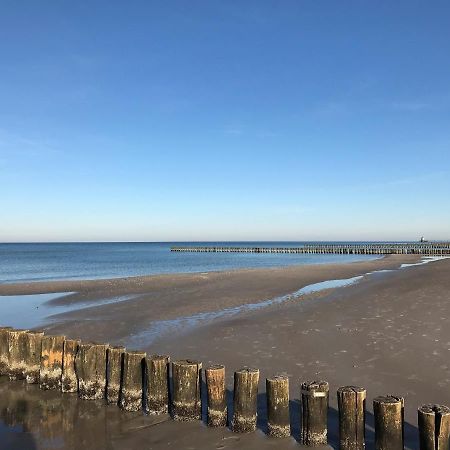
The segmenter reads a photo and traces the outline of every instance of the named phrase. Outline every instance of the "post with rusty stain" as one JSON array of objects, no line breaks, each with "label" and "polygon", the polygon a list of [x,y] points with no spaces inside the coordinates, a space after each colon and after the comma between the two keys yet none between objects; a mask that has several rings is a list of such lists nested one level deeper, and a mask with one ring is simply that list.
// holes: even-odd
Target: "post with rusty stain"
[{"label": "post with rusty stain", "polygon": [[139,411],[142,407],[144,373],[146,353],[137,351],[126,351],[124,354],[124,360],[123,369],[122,384],[119,401],[120,408],[126,411]]},{"label": "post with rusty stain", "polygon": [[76,357],[75,364],[78,381],[78,394],[81,399],[92,400],[105,398],[106,386],[106,360],[107,344],[81,343]]},{"label": "post with rusty stain", "polygon": [[173,381],[172,410],[173,418],[180,421],[201,420],[201,379],[202,363],[197,361],[187,360],[180,360],[172,362],[172,383]]},{"label": "post with rusty stain", "polygon": [[289,437],[291,432],[290,427],[289,398],[289,380],[287,376],[281,375],[277,375],[273,377],[266,379],[267,411],[268,416],[267,431],[267,435],[275,437]]},{"label": "post with rusty stain", "polygon": [[24,374],[25,368],[25,357],[23,345],[24,340],[24,336],[28,330],[12,329],[8,331],[8,375],[10,380],[18,380],[26,378]]},{"label": "post with rusty stain", "polygon": [[111,404],[113,403],[118,404],[119,400],[121,383],[122,379],[123,361],[124,357],[125,347],[121,346],[117,346],[113,347],[109,347],[107,350],[107,381],[106,396],[107,402]]},{"label": "post with rusty stain", "polygon": [[225,384],[225,366],[221,365],[212,365],[205,370],[205,374],[207,390],[207,425],[213,427],[222,427],[227,425],[227,408]]},{"label": "post with rusty stain", "polygon": [[449,450],[450,434],[450,408],[440,405],[424,405],[418,408],[418,420],[420,444],[420,450]]},{"label": "post with rusty stain", "polygon": [[338,389],[337,395],[339,414],[339,446],[340,450],[364,450],[365,446],[365,408],[366,390],[362,388],[354,386],[346,386]]},{"label": "post with rusty stain", "polygon": [[304,445],[310,446],[327,445],[327,420],[329,397],[329,384],[324,381],[303,382],[301,386],[302,410],[302,419],[301,442]]},{"label": "post with rusty stain", "polygon": [[41,362],[40,369],[40,388],[44,390],[56,389],[60,389],[61,387],[63,364],[63,357],[65,336],[45,336],[42,340]]},{"label": "post with rusty stain", "polygon": [[375,450],[403,450],[404,446],[404,427],[403,423],[404,411],[404,400],[402,397],[390,396],[381,396],[374,399],[373,404],[375,427]]},{"label": "post with rusty stain", "polygon": [[0,376],[4,375],[8,375],[8,362],[9,356],[8,358],[9,353],[8,348],[8,331],[13,329],[10,327],[0,327]]},{"label": "post with rusty stain", "polygon": [[75,360],[81,340],[75,340],[65,339],[63,346],[63,361],[61,383],[61,391],[65,393],[74,393],[78,391],[78,383],[76,373],[75,364]]},{"label": "post with rusty stain", "polygon": [[257,416],[257,401],[259,377],[259,370],[254,368],[244,368],[234,373],[234,392],[233,401],[234,409],[231,427],[233,432],[251,432],[256,430]]},{"label": "post with rusty stain", "polygon": [[168,413],[169,397],[169,365],[170,357],[167,355],[153,355],[146,358],[146,392],[145,411],[149,414],[155,415]]}]

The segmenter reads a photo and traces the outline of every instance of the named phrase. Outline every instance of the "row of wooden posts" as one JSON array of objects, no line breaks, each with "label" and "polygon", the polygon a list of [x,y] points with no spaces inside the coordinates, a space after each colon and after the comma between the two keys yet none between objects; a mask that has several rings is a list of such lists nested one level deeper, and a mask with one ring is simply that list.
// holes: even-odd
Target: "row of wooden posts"
[{"label": "row of wooden posts", "polygon": [[[140,351],[128,351],[123,347],[112,347],[106,344],[85,343],[60,336],[45,335],[41,332],[0,327],[0,375],[6,375],[11,380],[23,379],[30,383],[39,384],[41,389],[58,389],[65,393],[78,393],[79,398],[88,400],[105,399],[109,403],[117,404],[125,411],[144,411],[148,414],[170,414],[174,420],[202,420],[202,363],[190,360],[171,361],[168,355],[148,355]],[[308,446],[327,445],[327,421],[329,397],[329,384],[323,380],[301,383],[301,443]],[[365,446],[365,430],[366,390],[355,385],[338,388],[338,395],[340,450],[362,450]],[[230,425],[233,432],[254,432],[257,424],[257,401],[260,370],[252,368],[244,368],[234,372],[233,411]],[[391,395],[374,398],[373,405],[375,424],[375,449],[380,450],[404,450],[403,419],[404,399]],[[289,380],[287,376],[279,375],[266,379],[267,415],[267,434],[274,437],[286,437],[291,435],[289,404]],[[423,405],[418,411],[420,450],[449,450],[450,422],[450,408],[438,405]],[[228,425],[228,415],[225,380],[225,366],[213,365],[205,369],[205,379],[207,391],[207,424],[212,427],[224,427]]]},{"label": "row of wooden posts", "polygon": [[365,255],[412,254],[434,256],[439,256],[450,255],[450,243],[417,243],[395,244],[388,243],[385,244],[309,244],[298,247],[243,247],[221,246],[193,246],[185,247],[179,246],[171,247],[171,252],[192,252],[233,253],[282,253],[305,254],[360,254]]}]

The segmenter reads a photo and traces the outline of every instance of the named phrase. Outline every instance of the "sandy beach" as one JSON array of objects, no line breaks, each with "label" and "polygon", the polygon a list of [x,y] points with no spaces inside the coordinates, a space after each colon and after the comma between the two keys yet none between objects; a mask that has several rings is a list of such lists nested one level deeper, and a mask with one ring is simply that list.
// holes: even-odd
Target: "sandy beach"
[{"label": "sandy beach", "polygon": [[[299,429],[299,381],[322,379],[330,382],[329,443],[335,447],[337,442],[337,409],[335,392],[339,386],[352,384],[367,387],[367,442],[370,449],[373,441],[372,398],[378,395],[395,394],[405,397],[405,436],[407,448],[418,448],[416,410],[423,403],[450,404],[450,366],[447,361],[450,350],[450,332],[447,326],[450,309],[450,259],[399,269],[401,264],[419,262],[416,256],[391,256],[369,262],[167,276],[139,277],[125,279],[12,284],[0,286],[0,295],[32,294],[54,292],[71,294],[51,301],[52,306],[82,304],[84,308],[51,317],[44,329],[48,332],[115,344],[122,343],[133,349],[142,349],[150,353],[169,353],[173,359],[190,358],[201,360],[205,366],[215,362],[225,364],[227,369],[227,386],[231,397],[233,371],[245,366],[254,366],[261,370],[258,431],[248,435],[236,435],[227,429],[211,430],[199,423],[176,424],[167,417],[147,417],[103,406],[102,402],[81,402],[72,396],[40,392],[36,387],[0,380],[0,408],[5,422],[26,424],[25,433],[5,433],[11,448],[48,448],[49,439],[65,443],[60,448],[75,448],[82,438],[84,448],[138,448],[247,449],[295,448]],[[264,436],[265,411],[264,379],[276,373],[284,373],[290,376],[293,438],[277,440]],[[306,286],[329,280],[358,278],[358,282],[345,287],[320,290],[296,297],[289,295]],[[280,297],[285,299],[260,308],[244,308],[249,305]],[[15,413],[12,405],[27,403],[26,412]],[[49,420],[38,420],[44,409]],[[228,309],[230,314],[217,314]]]},{"label": "sandy beach", "polygon": [[[403,263],[414,263],[420,258],[412,255],[398,256],[391,255],[380,259],[344,264],[327,264],[307,265],[268,269],[253,269],[191,274],[180,274],[109,279],[105,280],[57,281],[36,282],[0,285],[0,295],[13,295],[55,293],[61,294],[46,304],[54,309],[54,314],[43,328],[48,332],[64,334],[73,338],[77,338],[108,342],[112,344],[128,344],[131,336],[137,335],[164,321],[175,320],[201,314],[213,313],[291,294],[306,286],[328,280],[337,280],[353,278],[373,271],[396,269]],[[71,312],[58,314],[58,306],[63,308],[70,307],[75,309]],[[146,340],[137,343],[139,348],[145,348]],[[182,331],[178,326],[177,333]],[[202,325],[207,321],[200,321]]]}]

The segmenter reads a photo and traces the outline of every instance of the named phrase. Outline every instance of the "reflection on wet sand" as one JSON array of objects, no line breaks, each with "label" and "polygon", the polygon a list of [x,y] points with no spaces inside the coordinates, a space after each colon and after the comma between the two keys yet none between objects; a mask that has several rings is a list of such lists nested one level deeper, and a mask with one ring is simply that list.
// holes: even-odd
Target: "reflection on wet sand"
[{"label": "reflection on wet sand", "polygon": [[156,420],[151,417],[145,417],[138,413],[123,415],[115,405],[107,407],[103,401],[80,401],[76,394],[62,394],[56,391],[43,391],[34,385],[29,385],[22,381],[14,382],[9,382],[6,377],[0,377],[0,448],[15,450],[42,449],[95,449],[112,448],[114,439],[132,429],[142,429],[150,426]]},{"label": "reflection on wet sand", "polygon": [[48,448],[56,449],[93,448],[93,435],[97,448],[106,448],[107,410],[102,402],[80,402],[76,395],[63,394],[53,391],[42,392],[37,386],[30,386],[23,382],[10,383],[3,376],[0,380],[0,420],[2,425],[0,429],[0,441],[6,444],[4,448],[19,449]]}]

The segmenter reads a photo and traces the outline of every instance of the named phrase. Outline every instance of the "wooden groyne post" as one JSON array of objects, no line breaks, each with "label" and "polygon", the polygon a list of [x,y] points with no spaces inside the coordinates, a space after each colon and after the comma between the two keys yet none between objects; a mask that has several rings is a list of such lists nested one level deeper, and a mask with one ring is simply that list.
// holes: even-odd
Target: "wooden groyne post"
[{"label": "wooden groyne post", "polygon": [[34,384],[39,382],[41,354],[41,343],[45,333],[41,331],[29,331],[19,337],[19,341],[22,341],[21,345],[24,359],[23,377],[26,379],[27,383]]},{"label": "wooden groyne post", "polygon": [[23,347],[24,337],[28,330],[18,329],[11,329],[7,331],[8,347],[8,375],[10,380],[17,380],[25,378],[24,374],[25,368],[25,352]]},{"label": "wooden groyne post", "polygon": [[101,399],[105,397],[106,385],[106,353],[108,344],[81,343],[77,354],[75,363],[77,369],[78,383],[79,385],[78,390],[79,398],[89,400]]},{"label": "wooden groyne post", "polygon": [[182,421],[197,420],[201,420],[201,383],[202,363],[191,360],[181,360],[172,362],[172,380],[173,384],[172,403],[172,414],[174,419]]},{"label": "wooden groyne post", "polygon": [[212,365],[205,370],[205,374],[207,390],[207,425],[213,427],[222,427],[227,425],[227,407],[225,383],[225,366],[221,365]]},{"label": "wooden groyne post", "polygon": [[375,423],[375,450],[404,450],[404,426],[403,422],[404,412],[404,398],[391,395],[376,397],[373,402],[373,406]]},{"label": "wooden groyne post", "polygon": [[113,403],[118,404],[120,396],[120,392],[122,379],[124,357],[125,347],[121,346],[117,346],[113,347],[108,347],[107,352],[107,378],[106,399],[108,403]]},{"label": "wooden groyne post", "polygon": [[419,430],[420,450],[449,450],[450,434],[450,408],[440,405],[424,405],[418,408],[418,424]]},{"label": "wooden groyne post", "polygon": [[40,367],[40,388],[45,390],[54,389],[59,389],[61,386],[63,367],[63,356],[65,336],[51,336],[50,335],[42,337],[42,345]]},{"label": "wooden groyne post", "polygon": [[125,351],[124,356],[122,382],[121,395],[120,393],[119,405],[123,410],[130,411],[137,411],[142,408],[143,388],[145,361],[146,353],[137,351]]},{"label": "wooden groyne post", "polygon": [[243,432],[251,432],[256,430],[257,418],[257,401],[259,377],[259,370],[255,368],[250,368],[246,367],[234,373],[234,391],[233,404],[234,408],[232,422],[232,431],[240,433]]},{"label": "wooden groyne post", "polygon": [[152,355],[146,358],[146,381],[147,388],[145,406],[145,411],[149,414],[155,415],[168,413],[169,401],[169,367],[170,357],[167,355]]},{"label": "wooden groyne post", "polygon": [[337,393],[339,416],[339,446],[340,450],[364,450],[365,446],[365,412],[366,390],[362,388],[354,386],[346,386],[338,389]]},{"label": "wooden groyne post", "polygon": [[324,381],[303,382],[301,386],[302,412],[302,420],[301,443],[308,446],[327,445],[327,419],[329,399],[329,383]]},{"label": "wooden groyne post", "polygon": [[65,393],[74,393],[78,391],[78,381],[77,377],[75,364],[75,360],[81,340],[65,339],[63,346],[63,363],[61,379],[61,391]]},{"label": "wooden groyne post", "polygon": [[285,437],[290,436],[291,431],[290,426],[289,399],[289,380],[287,376],[278,375],[266,379],[267,412],[267,432],[269,436],[278,437]]}]

